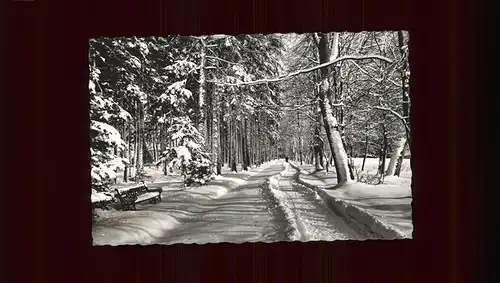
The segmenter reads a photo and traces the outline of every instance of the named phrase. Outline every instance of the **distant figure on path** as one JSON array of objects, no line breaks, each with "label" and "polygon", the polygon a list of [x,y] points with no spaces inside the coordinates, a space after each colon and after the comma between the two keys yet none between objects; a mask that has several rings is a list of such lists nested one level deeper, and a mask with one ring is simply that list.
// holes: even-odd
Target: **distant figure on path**
[{"label": "distant figure on path", "polygon": [[288,157],[285,157],[285,161],[288,162]]}]

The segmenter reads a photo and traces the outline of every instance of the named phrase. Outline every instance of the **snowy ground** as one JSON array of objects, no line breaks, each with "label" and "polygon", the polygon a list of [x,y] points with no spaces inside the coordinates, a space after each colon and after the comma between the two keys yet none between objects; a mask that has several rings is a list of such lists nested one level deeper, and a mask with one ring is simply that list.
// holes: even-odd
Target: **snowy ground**
[{"label": "snowy ground", "polygon": [[[153,183],[148,183],[148,187],[163,187],[162,202],[157,204],[150,204],[138,205],[138,210],[129,212],[113,211],[99,211],[100,216],[93,227],[94,244],[99,245],[146,244],[203,243],[226,242],[278,241],[286,238],[287,223],[282,214],[280,218],[275,214],[271,213],[266,199],[262,197],[260,190],[261,181],[280,172],[283,168],[281,162],[269,162],[258,168],[253,168],[248,172],[229,172],[226,168],[223,176],[219,176],[208,185],[195,187],[184,190],[180,178],[171,176],[163,177],[159,173]],[[165,223],[153,222],[159,219],[163,219]],[[128,184],[117,184],[118,188]],[[147,236],[140,237],[137,234]]]},{"label": "snowy ground", "polygon": [[[336,204],[341,209],[358,218],[363,218],[362,222],[370,222],[365,224],[371,226],[375,231],[379,225],[378,229],[393,230],[401,237],[408,238],[412,238],[413,227],[411,217],[411,177],[410,160],[405,159],[403,163],[401,175],[400,177],[393,176],[385,177],[383,184],[377,185],[371,185],[359,182],[354,184],[346,185],[338,189],[332,189],[336,183],[336,177],[334,171],[327,174],[322,172],[310,174],[314,169],[312,165],[297,166],[301,169],[299,180],[310,188],[315,187],[319,187],[322,193],[332,197],[336,200],[341,202]],[[366,160],[365,171],[359,174],[365,177],[375,175],[378,167],[378,159],[371,158]],[[354,159],[355,166],[359,170],[362,163],[362,159]]]},{"label": "snowy ground", "polygon": [[[293,180],[298,176],[298,172],[282,160],[273,160],[247,172],[231,172],[225,167],[222,176],[217,177],[207,185],[184,189],[180,176],[165,176],[154,168],[147,168],[147,173],[153,177],[148,187],[163,187],[162,199],[161,203],[138,205],[138,210],[126,212],[116,211],[98,211],[99,217],[94,225],[92,234],[95,245],[156,244],[195,243],[200,244],[222,242],[240,243],[245,242],[259,242],[361,239],[367,238],[350,227],[348,223],[341,216],[330,211],[320,197],[308,189],[293,186]],[[131,184],[116,184],[116,187],[123,187]]]}]

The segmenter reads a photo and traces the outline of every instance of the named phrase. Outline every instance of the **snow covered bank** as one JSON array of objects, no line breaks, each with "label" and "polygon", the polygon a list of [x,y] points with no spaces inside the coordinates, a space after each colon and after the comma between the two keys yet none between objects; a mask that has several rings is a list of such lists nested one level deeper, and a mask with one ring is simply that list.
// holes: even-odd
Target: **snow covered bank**
[{"label": "snow covered bank", "polygon": [[93,245],[110,245],[114,246],[121,245],[146,245],[154,243],[157,239],[163,236],[166,232],[175,228],[181,224],[176,219],[166,214],[152,211],[110,211],[98,210],[99,219],[97,221],[98,225],[94,225],[92,231]]},{"label": "snow covered bank", "polygon": [[261,193],[268,202],[269,208],[273,214],[280,214],[284,216],[288,224],[287,238],[292,241],[298,241],[302,239],[302,237],[299,231],[298,226],[295,215],[292,208],[289,203],[285,201],[286,197],[286,193],[279,190],[279,180],[287,169],[286,168],[278,174],[270,177],[262,182],[261,186]]},{"label": "snow covered bank", "polygon": [[413,226],[411,220],[411,189],[410,185],[411,179],[407,177],[412,173],[404,170],[404,177],[389,176],[384,179],[384,184],[376,185],[371,185],[360,183],[348,184],[334,190],[326,189],[333,186],[332,174],[316,173],[318,174],[308,174],[304,168],[310,169],[304,165],[297,181],[301,185],[312,189],[318,193],[318,194],[331,209],[340,213],[345,217],[354,222],[362,228],[370,231],[376,236],[386,239],[412,238]]},{"label": "snow covered bank", "polygon": [[341,188],[337,190],[322,190],[323,192],[336,199],[344,202],[346,206],[350,206],[355,209],[360,218],[364,218],[369,217],[371,222],[376,223],[375,225],[382,226],[381,231],[390,230],[395,232],[397,237],[408,238],[412,238],[413,227],[411,217],[412,209],[411,205],[412,201],[411,192],[411,188],[399,184],[369,185],[360,183],[356,183]]},{"label": "snow covered bank", "polygon": [[287,200],[288,198],[287,194],[279,189],[279,180],[287,170],[287,166],[285,169],[278,174],[273,176],[269,178],[268,183],[268,188],[271,195],[271,198],[274,202],[276,206],[280,208],[286,219],[293,231],[290,235],[290,240],[295,241],[299,241],[303,239],[303,235],[300,233],[299,224],[296,213],[294,211],[293,205]]},{"label": "snow covered bank", "polygon": [[262,190],[262,194],[265,199],[269,202],[269,206],[270,210],[274,213],[278,213],[283,214],[288,224],[287,239],[293,241],[298,241],[302,239],[302,237],[299,231],[296,219],[291,207],[290,207],[286,201],[282,200],[286,198],[285,193],[273,187],[271,182],[275,183],[275,180],[271,181],[272,180],[274,176],[269,179],[263,182],[261,186]]},{"label": "snow covered bank", "polygon": [[329,191],[317,189],[318,193],[328,205],[341,214],[357,223],[363,229],[371,232],[375,236],[385,239],[394,239],[411,238],[411,233],[406,233],[394,226],[394,222],[387,219],[379,214],[375,214],[374,210],[361,207],[361,203],[356,203],[345,200]]}]

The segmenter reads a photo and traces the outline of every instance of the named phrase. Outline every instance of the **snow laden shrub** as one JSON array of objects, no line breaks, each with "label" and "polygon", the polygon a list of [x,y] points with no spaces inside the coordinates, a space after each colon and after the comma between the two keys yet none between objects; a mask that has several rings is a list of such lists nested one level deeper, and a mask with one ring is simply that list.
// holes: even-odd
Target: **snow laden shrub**
[{"label": "snow laden shrub", "polygon": [[356,176],[358,182],[367,184],[372,185],[377,185],[381,184],[382,178],[382,176],[377,172],[369,172],[361,171],[360,167],[355,167]]},{"label": "snow laden shrub", "polygon": [[203,151],[202,145],[204,140],[201,134],[194,126],[191,120],[187,117],[172,118],[172,123],[168,130],[168,134],[172,135],[172,139],[176,142],[177,146],[166,150],[162,154],[162,156],[158,163],[164,162],[168,163],[167,167],[169,170],[173,168],[180,170],[184,178],[185,185],[200,184],[202,185],[213,179],[216,175],[210,170],[212,163],[207,153]]},{"label": "snow laden shrub", "polygon": [[91,121],[90,129],[91,147],[91,168],[92,186],[97,190],[104,190],[116,177],[117,170],[123,170],[127,161],[114,153],[119,150],[123,150],[125,145],[118,132],[115,128],[105,123],[96,121]]},{"label": "snow laden shrub", "polygon": [[100,191],[106,190],[116,177],[116,173],[124,168],[127,161],[119,156],[118,153],[125,148],[125,143],[117,129],[110,124],[129,119],[131,115],[113,101],[112,97],[106,97],[102,90],[98,87],[99,83],[99,76],[100,72],[97,68],[90,66],[89,93],[90,91],[90,122],[91,180],[93,189]]}]

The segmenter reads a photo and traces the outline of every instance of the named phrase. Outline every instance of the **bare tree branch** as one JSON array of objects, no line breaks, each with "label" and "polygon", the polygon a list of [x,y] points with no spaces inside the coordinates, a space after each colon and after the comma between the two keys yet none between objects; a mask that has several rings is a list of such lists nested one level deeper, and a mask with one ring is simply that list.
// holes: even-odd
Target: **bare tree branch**
[{"label": "bare tree branch", "polygon": [[300,70],[275,78],[269,79],[264,79],[252,81],[236,83],[227,83],[223,82],[211,81],[213,83],[221,85],[239,86],[240,85],[251,85],[265,83],[282,81],[283,80],[289,79],[294,76],[301,74],[308,73],[319,69],[324,68],[342,61],[347,60],[360,60],[373,59],[377,59],[391,63],[393,62],[391,59],[380,55],[368,55],[362,56],[348,55],[336,59],[313,67]]},{"label": "bare tree branch", "polygon": [[314,102],[309,102],[311,103],[307,103],[302,105],[283,105],[280,107],[285,108],[292,108],[290,109],[282,109],[288,111],[293,111],[298,110],[304,107],[313,105],[316,103]]},{"label": "bare tree branch", "polygon": [[219,60],[223,62],[230,63],[228,64],[242,65],[241,63],[228,61],[224,59],[218,57],[207,55],[205,57],[210,59]]},{"label": "bare tree branch", "polygon": [[374,108],[380,110],[385,111],[390,113],[396,117],[401,121],[408,133],[410,132],[410,129],[408,125],[407,124],[405,117],[404,117],[395,111],[389,108],[382,107],[380,106],[374,106]]},{"label": "bare tree branch", "polygon": [[378,79],[371,75],[365,70],[362,68],[357,64],[353,61],[352,63],[364,74],[368,76],[377,82],[380,83],[384,80],[381,79]]}]

